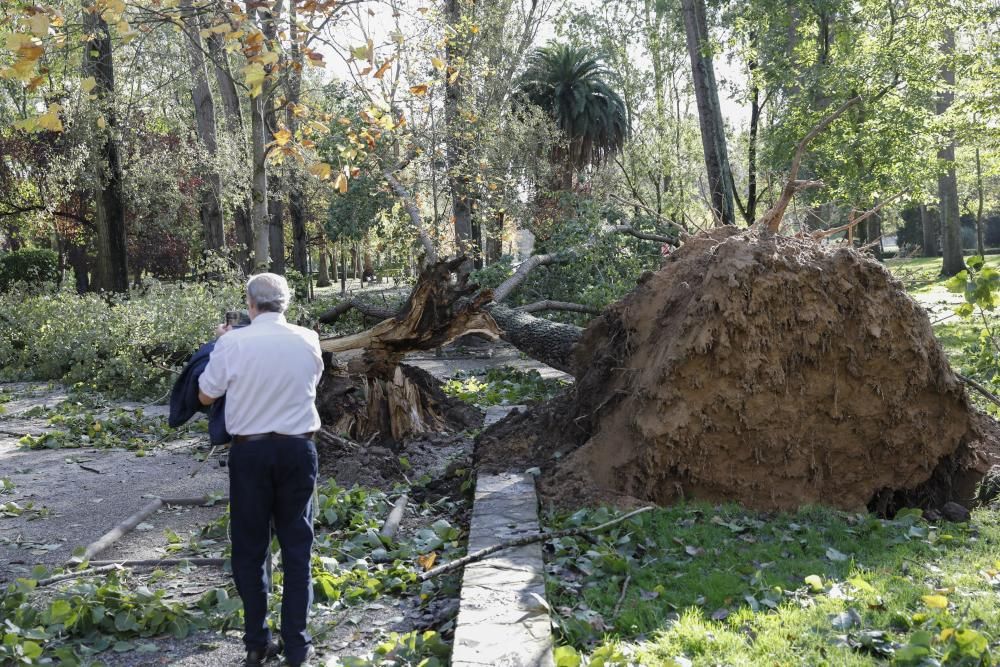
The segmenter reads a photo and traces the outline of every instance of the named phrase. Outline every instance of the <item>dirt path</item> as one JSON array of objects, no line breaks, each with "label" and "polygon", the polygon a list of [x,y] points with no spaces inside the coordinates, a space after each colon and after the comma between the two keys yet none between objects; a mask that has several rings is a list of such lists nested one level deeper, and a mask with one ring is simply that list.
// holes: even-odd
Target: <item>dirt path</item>
[{"label": "dirt path", "polygon": [[[2,385],[5,392],[19,397],[5,404],[6,412],[0,420],[0,476],[14,483],[13,491],[0,496],[0,502],[13,501],[25,508],[30,502],[34,507],[20,516],[0,518],[0,580],[26,575],[35,564],[58,565],[67,562],[76,547],[86,546],[135,511],[150,497],[193,497],[228,491],[227,470],[209,461],[193,479],[190,474],[200,466],[194,455],[207,447],[207,436],[200,435],[150,448],[141,458],[131,451],[86,448],[27,450],[17,443],[22,435],[37,435],[49,429],[46,418],[24,416],[35,406],[53,407],[68,397],[62,388],[41,384]],[[166,541],[163,530],[168,527],[179,533],[191,530],[219,515],[221,508],[166,509],[146,519],[142,529],[131,533],[100,555],[99,559],[148,559],[162,556]],[[164,415],[165,406],[145,407],[146,415]],[[121,403],[120,407],[133,407],[137,404]]]}]

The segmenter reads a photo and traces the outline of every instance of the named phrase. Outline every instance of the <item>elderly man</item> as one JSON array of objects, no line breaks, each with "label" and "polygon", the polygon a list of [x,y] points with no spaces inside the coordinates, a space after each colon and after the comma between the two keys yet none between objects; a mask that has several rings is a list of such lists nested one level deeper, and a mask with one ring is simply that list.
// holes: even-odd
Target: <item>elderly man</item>
[{"label": "elderly man", "polygon": [[279,646],[273,642],[266,618],[270,581],[266,562],[269,554],[272,521],[280,546],[284,577],[281,611],[281,632],[287,664],[303,665],[312,646],[305,622],[312,597],[310,566],[313,531],[312,497],[318,472],[317,454],[312,437],[321,424],[315,405],[316,387],[323,369],[318,336],[314,331],[287,323],[283,314],[291,300],[287,282],[279,275],[265,273],[252,276],[247,283],[247,303],[252,324],[236,330],[220,326],[220,337],[199,380],[199,398],[206,406],[225,394],[226,400],[225,422],[233,441],[229,457],[232,563],[233,576],[245,610],[246,665],[258,665],[279,653]]}]

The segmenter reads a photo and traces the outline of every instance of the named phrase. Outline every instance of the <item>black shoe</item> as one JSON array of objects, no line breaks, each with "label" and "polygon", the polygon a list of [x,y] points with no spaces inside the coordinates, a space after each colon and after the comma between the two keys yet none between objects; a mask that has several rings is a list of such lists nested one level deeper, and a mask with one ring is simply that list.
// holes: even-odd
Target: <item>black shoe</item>
[{"label": "black shoe", "polygon": [[312,645],[308,645],[306,651],[305,657],[300,662],[292,662],[286,657],[282,664],[292,667],[309,667],[311,658],[313,658],[315,654],[315,650]]},{"label": "black shoe", "polygon": [[267,661],[278,656],[282,652],[282,648],[280,644],[276,642],[272,642],[264,649],[251,649],[247,651],[247,655],[243,665],[246,667],[260,667]]}]

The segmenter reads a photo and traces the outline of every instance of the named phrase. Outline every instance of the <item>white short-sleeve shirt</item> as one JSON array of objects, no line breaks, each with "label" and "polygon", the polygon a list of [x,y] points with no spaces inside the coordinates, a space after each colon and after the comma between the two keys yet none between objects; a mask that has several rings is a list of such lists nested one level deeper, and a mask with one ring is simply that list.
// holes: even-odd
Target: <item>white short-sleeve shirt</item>
[{"label": "white short-sleeve shirt", "polygon": [[287,323],[282,314],[266,312],[258,314],[249,326],[230,331],[218,339],[199,381],[200,390],[212,399],[226,395],[225,415],[227,429],[231,435],[248,435],[274,432],[291,435],[317,431],[320,426],[320,419],[315,406],[316,390],[323,368],[318,335],[315,331]]}]

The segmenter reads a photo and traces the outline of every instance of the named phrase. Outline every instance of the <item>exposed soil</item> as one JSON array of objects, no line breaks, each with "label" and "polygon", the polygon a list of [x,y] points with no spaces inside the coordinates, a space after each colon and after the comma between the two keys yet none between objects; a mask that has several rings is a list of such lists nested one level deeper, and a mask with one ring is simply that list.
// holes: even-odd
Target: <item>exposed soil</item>
[{"label": "exposed soil", "polygon": [[547,501],[565,505],[604,501],[627,505],[638,501],[666,504],[684,498],[737,502],[759,509],[786,509],[812,503],[889,512],[901,504],[972,503],[977,482],[1000,458],[996,423],[972,409],[932,332],[927,315],[881,265],[850,249],[821,245],[809,239],[756,234],[720,227],[690,238],[657,273],[645,275],[637,288],[591,323],[576,350],[576,385],[564,395],[524,415],[513,416],[484,432],[477,442],[476,461],[486,470],[541,467],[540,490]]}]

